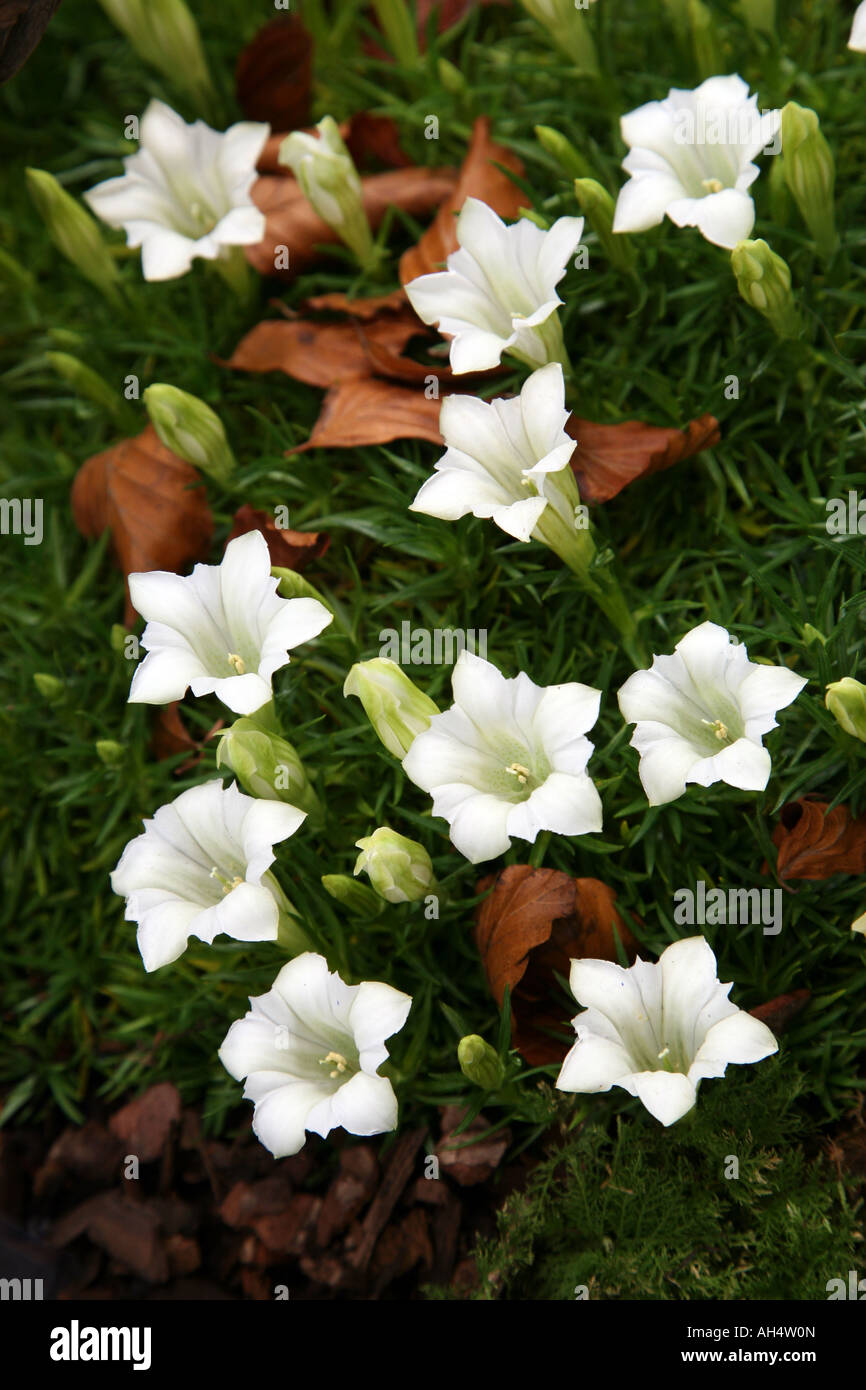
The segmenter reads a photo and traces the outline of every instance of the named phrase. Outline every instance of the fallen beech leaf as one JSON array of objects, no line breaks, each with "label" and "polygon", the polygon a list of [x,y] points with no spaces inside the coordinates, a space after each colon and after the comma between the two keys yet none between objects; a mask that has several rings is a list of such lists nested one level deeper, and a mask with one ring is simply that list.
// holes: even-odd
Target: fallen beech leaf
[{"label": "fallen beech leaf", "polygon": [[441,269],[448,255],[457,248],[455,216],[469,195],[487,203],[502,219],[513,219],[528,201],[520,189],[495,164],[505,165],[519,175],[523,173],[523,164],[510,150],[492,141],[490,134],[491,124],[488,117],[478,117],[475,122],[469,150],[461,168],[456,184],[448,193],[433,222],[416,245],[405,252],[400,260],[399,277],[403,285],[417,277]]},{"label": "fallen beech leaf", "polygon": [[811,997],[811,991],[805,987],[795,991],[781,995],[750,1010],[750,1014],[766,1024],[774,1034],[780,1034],[806,1005]]},{"label": "fallen beech leaf", "polygon": [[375,296],[359,299],[352,299],[340,292],[334,292],[313,297],[305,301],[305,306],[315,311],[326,311],[343,312],[354,318],[369,320],[377,318],[382,312],[389,311],[400,312],[408,303],[403,287],[382,296]]},{"label": "fallen beech leaf", "polygon": [[461,1186],[472,1186],[486,1181],[498,1166],[512,1138],[509,1129],[499,1129],[489,1137],[484,1137],[492,1127],[481,1117],[476,1117],[459,1136],[454,1133],[466,1113],[465,1107],[447,1106],[441,1108],[442,1137],[435,1151],[443,1170]]},{"label": "fallen beech leaf", "polygon": [[480,879],[476,891],[480,893],[493,885],[493,891],[475,911],[475,938],[492,996],[501,1008],[506,986],[511,990],[513,1044],[532,1066],[562,1061],[573,1039],[560,1042],[547,1031],[559,1032],[567,1039],[569,1019],[579,1010],[577,1004],[567,1017],[549,1003],[555,971],[568,979],[571,958],[617,959],[613,925],[630,960],[634,958],[638,945],[615,906],[616,894],[597,878],[575,878],[556,870],[517,865]]},{"label": "fallen beech leaf", "polygon": [[[110,528],[118,562],[126,577],[132,572],[158,569],[178,572],[206,555],[212,533],[212,520],[205,492],[197,471],[163,445],[150,424],[139,436],[123,441],[86,461],[77,473],[71,491],[71,507],[76,526],[85,537],[94,538]],[[129,600],[127,588],[126,621],[129,626],[137,615]]]},{"label": "fallen beech leaf", "polygon": [[305,125],[310,117],[312,73],[313,40],[300,18],[294,15],[285,15],[272,20],[260,29],[238,57],[235,73],[235,85],[238,104],[248,120],[269,123],[273,129],[287,133]]},{"label": "fallen beech leaf", "polygon": [[[386,313],[362,326],[354,321],[319,323],[303,319],[269,321],[258,324],[241,341],[225,365],[235,369],[258,372],[280,371],[307,384],[326,388],[342,380],[370,373],[370,346],[382,345],[388,359],[397,356],[412,336],[426,331],[409,306],[405,304],[399,313]],[[422,373],[428,376],[433,369],[428,368]]]},{"label": "fallen beech leaf", "polygon": [[308,441],[287,451],[289,455],[321,447],[355,448],[365,445],[382,444],[403,438],[416,438],[439,444],[443,442],[438,425],[441,402],[436,399],[427,399],[422,389],[401,386],[373,377],[355,377],[339,383],[328,391],[319,417]]},{"label": "fallen beech leaf", "polygon": [[180,701],[174,701],[156,711],[149,747],[151,752],[158,761],[164,760],[188,751],[192,756],[174,770],[174,775],[181,775],[199,763],[203,756],[204,744],[224,726],[224,720],[219,718],[201,740],[194,739],[182,721],[179,711]]},{"label": "fallen beech leaf", "polygon": [[[262,275],[289,278],[317,258],[320,246],[333,245],[339,241],[337,234],[316,214],[295,179],[279,175],[263,175],[252,187],[250,196],[266,217],[265,236],[259,244],[244,248],[249,263]],[[361,179],[363,205],[373,230],[379,226],[388,208],[395,205],[415,217],[425,217],[453,190],[457,175],[453,169],[431,169],[410,167],[367,176]],[[278,268],[278,248],[287,248],[288,268]]]},{"label": "fallen beech leaf", "polygon": [[608,501],[637,479],[670,468],[680,461],[716,444],[720,438],[718,421],[709,413],[690,423],[686,430],[652,426],[635,420],[610,425],[600,424],[572,415],[566,425],[566,432],[578,442],[571,460],[571,466],[576,476],[582,501],[596,504]]},{"label": "fallen beech leaf", "polygon": [[273,566],[300,571],[310,563],[324,554],[330,545],[330,536],[325,533],[295,531],[277,527],[270,513],[245,504],[235,513],[232,530],[226,542],[254,530],[260,531],[265,537]]},{"label": "fallen beech leaf", "polygon": [[780,813],[780,822],[773,831],[772,839],[778,850],[776,872],[779,879],[824,880],[838,873],[859,874],[866,872],[866,817],[853,818],[848,806],[840,805],[828,812],[828,803],[806,798],[802,798],[785,806]]},{"label": "fallen beech leaf", "polygon": [[377,116],[367,112],[360,112],[352,116],[347,124],[347,129],[343,137],[353,161],[359,169],[365,168],[371,159],[392,168],[410,167],[412,160],[401,147],[399,129],[393,118],[385,116]]},{"label": "fallen beech leaf", "polygon": [[172,1125],[181,1123],[181,1104],[179,1092],[173,1083],[165,1082],[153,1086],[113,1115],[109,1121],[109,1130],[127,1145],[127,1152],[136,1155],[140,1162],[150,1162],[161,1156],[169,1135]]}]

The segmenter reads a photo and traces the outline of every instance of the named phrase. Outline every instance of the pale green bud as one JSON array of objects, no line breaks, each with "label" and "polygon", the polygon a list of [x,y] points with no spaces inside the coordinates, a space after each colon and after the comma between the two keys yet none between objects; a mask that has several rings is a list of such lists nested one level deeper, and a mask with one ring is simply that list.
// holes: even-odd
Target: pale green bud
[{"label": "pale green bud", "polygon": [[423,846],[385,826],[376,829],[373,834],[356,842],[356,847],[362,851],[355,864],[354,872],[356,876],[363,871],[368,873],[373,889],[389,903],[415,902],[423,898],[436,887],[431,859]]},{"label": "pale green bud", "polygon": [[229,480],[236,465],[223,425],[214,411],[197,397],[168,384],[158,383],[147,388],[142,397],[151,421],[162,443],[180,457],[223,484]]},{"label": "pale green bud", "polygon": [[316,126],[317,136],[301,131],[293,131],[280,145],[279,162],[291,168],[303,192],[316,212],[354,253],[362,267],[370,268],[378,259],[362,200],[362,185],[350,154],[332,117],[326,115]]},{"label": "pale green bud", "polygon": [[593,171],[589,163],[563,134],[554,128],[542,125],[534,126],[534,133],[545,152],[558,162],[561,167],[563,175],[574,179],[591,177]]},{"label": "pale green bud", "polygon": [[467,1035],[460,1040],[457,1051],[458,1061],[463,1074],[471,1081],[486,1090],[491,1091],[497,1090],[502,1084],[505,1076],[505,1068],[495,1049],[478,1035]]},{"label": "pale green bud", "polygon": [[65,257],[92,283],[111,299],[118,301],[117,269],[97,223],[75,198],[65,191],[53,175],[43,170],[29,168],[25,171],[29,194],[40,215],[53,242]]},{"label": "pale green bud", "polygon": [[866,912],[865,912],[855,920],[852,924],[851,930],[866,935]]},{"label": "pale green bud", "polygon": [[307,597],[312,598],[321,603],[330,613],[334,611],[331,605],[314,586],[307,581],[299,572],[281,567],[271,566],[271,575],[279,580],[278,593],[283,598]]},{"label": "pale green bud", "polygon": [[845,732],[860,741],[866,742],[866,686],[852,677],[845,677],[828,685],[826,689],[825,705]]},{"label": "pale green bud", "polygon": [[179,88],[189,93],[201,103],[205,113],[211,111],[215,100],[213,83],[206,61],[197,24],[184,0],[99,0],[109,18],[128,39],[140,57],[177,84]]},{"label": "pale green bud", "polygon": [[824,257],[830,256],[837,246],[834,212],[834,194],[835,172],[832,151],[821,131],[818,114],[790,100],[781,111],[781,144],[784,175],[789,189],[814,240],[819,254]]},{"label": "pale green bud", "polygon": [[786,262],[772,251],[763,239],[740,241],[732,251],[731,261],[741,297],[768,319],[778,336],[783,338],[797,337],[801,330],[801,321],[791,290],[791,274]]},{"label": "pale green bud", "polygon": [[369,720],[382,743],[393,755],[401,760],[405,757],[415,737],[429,727],[430,719],[440,711],[435,703],[418,688],[395,662],[387,658],[376,658],[353,665],[348,674],[343,689],[344,696],[355,695],[360,699]]},{"label": "pale green bud", "polygon": [[294,747],[279,735],[262,729],[253,718],[242,717],[236,720],[222,735],[216,751],[217,767],[228,766],[248,795],[268,800],[282,801],[314,815],[322,810],[309,781],[302,763]]},{"label": "pale green bud", "polygon": [[589,6],[590,0],[578,5],[574,0],[522,0],[524,7],[533,18],[546,29],[557,48],[573,62],[577,71],[585,75],[598,75],[598,61],[594,43],[585,12]]},{"label": "pale green bud", "polygon": [[581,209],[598,237],[611,264],[623,271],[632,271],[635,260],[635,250],[626,234],[614,234],[613,227],[615,206],[612,196],[597,180],[590,178],[579,178],[574,180],[574,191]]},{"label": "pale green bud", "polygon": [[33,675],[34,684],[41,697],[51,702],[56,702],[63,697],[65,690],[64,683],[58,678],[49,674],[38,672]]},{"label": "pale green bud", "polygon": [[96,372],[77,358],[67,353],[51,351],[46,353],[46,358],[55,371],[71,385],[78,395],[90,400],[110,413],[113,417],[120,418],[125,412],[121,393]]},{"label": "pale green bud", "polygon": [[805,642],[809,645],[819,641],[825,647],[827,639],[819,630],[809,623],[805,623],[802,630]]},{"label": "pale green bud", "polygon": [[102,762],[107,766],[116,766],[125,760],[126,751],[123,745],[113,740],[105,739],[96,741],[95,745],[97,754]]},{"label": "pale green bud", "polygon": [[458,67],[445,58],[440,57],[437,61],[437,71],[440,82],[447,92],[455,96],[465,95],[467,91],[467,85],[465,77]]},{"label": "pale green bud", "polygon": [[324,875],[321,879],[322,884],[328,894],[344,906],[354,915],[368,919],[378,916],[381,910],[381,900],[371,888],[348,875],[338,874],[336,875]]}]

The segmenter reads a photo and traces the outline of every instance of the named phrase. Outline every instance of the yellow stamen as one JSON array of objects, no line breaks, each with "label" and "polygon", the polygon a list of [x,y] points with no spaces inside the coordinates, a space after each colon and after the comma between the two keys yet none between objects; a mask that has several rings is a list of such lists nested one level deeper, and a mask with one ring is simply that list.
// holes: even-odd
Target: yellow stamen
[{"label": "yellow stamen", "polygon": [[228,653],[228,662],[233,668],[237,675],[243,675],[246,671],[245,663],[240,655],[233,653]]},{"label": "yellow stamen", "polygon": [[334,1069],[329,1072],[329,1079],[336,1079],[350,1068],[347,1059],[341,1054],[335,1051],[331,1051],[323,1058],[318,1060],[320,1065],[327,1065],[334,1063]]},{"label": "yellow stamen", "polygon": [[531,774],[530,769],[516,762],[513,762],[504,769],[508,774],[516,776],[520,785],[525,785]]},{"label": "yellow stamen", "polygon": [[724,186],[718,178],[713,177],[702,180],[702,186],[708,193],[718,193],[723,191]]}]

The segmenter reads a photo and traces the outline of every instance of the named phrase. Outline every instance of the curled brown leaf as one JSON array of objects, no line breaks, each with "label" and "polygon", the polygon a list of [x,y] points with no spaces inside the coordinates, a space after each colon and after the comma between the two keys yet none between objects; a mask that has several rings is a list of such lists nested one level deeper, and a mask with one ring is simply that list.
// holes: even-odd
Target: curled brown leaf
[{"label": "curled brown leaf", "polygon": [[779,879],[824,880],[838,873],[859,874],[866,872],[866,817],[854,818],[846,805],[838,805],[829,811],[829,804],[812,798],[801,798],[782,808],[779,823],[773,831],[772,839],[778,850],[776,872]]},{"label": "curled brown leaf", "polygon": [[671,468],[680,461],[716,444],[720,438],[719,422],[711,415],[707,414],[691,422],[685,430],[653,426],[635,420],[614,424],[601,424],[572,415],[565,428],[577,443],[571,462],[583,502],[602,503],[610,500],[637,479]]}]

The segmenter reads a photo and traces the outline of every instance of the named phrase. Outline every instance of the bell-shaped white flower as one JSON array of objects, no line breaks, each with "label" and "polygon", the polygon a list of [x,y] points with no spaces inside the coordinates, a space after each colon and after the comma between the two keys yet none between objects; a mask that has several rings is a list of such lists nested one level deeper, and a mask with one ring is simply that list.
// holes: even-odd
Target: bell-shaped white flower
[{"label": "bell-shaped white flower", "polygon": [[749,96],[747,83],[737,75],[710,77],[693,91],[672,89],[664,100],[650,102],[621,117],[621,134],[631,150],[621,166],[632,176],[619,193],[614,220],[614,232],[636,232],[658,225],[666,215],[678,226],[696,226],[712,244],[730,249],[750,235],[755,219],[754,203],[747,191],[761,172],[753,158],[776,137],[782,115],[777,110],[759,114],[756,95]]},{"label": "bell-shaped white flower", "polygon": [[127,899],[126,919],[138,922],[137,942],[147,972],[176,960],[185,950],[191,936],[211,944],[220,932],[240,941],[282,940],[300,950],[309,943],[288,915],[288,904],[270,868],[274,860],[273,846],[293,834],[305,819],[305,812],[284,803],[247,797],[232,783],[226,789],[218,779],[188,789],[144,823],[144,832],[128,843],[111,877],[112,890]]},{"label": "bell-shaped white flower", "polygon": [[486,203],[469,196],[457,218],[456,233],[460,248],[447,257],[446,270],[415,278],[404,287],[414,309],[425,324],[437,323],[442,334],[451,335],[450,363],[455,374],[483,370],[496,366],[505,351],[534,368],[556,360],[568,366],[557,311],[562,302],[555,290],[583,233],[583,218],[561,217],[546,231],[525,218],[507,226]]},{"label": "bell-shaped white flower", "polygon": [[376,1073],[389,1054],[384,1041],[403,1027],[411,1006],[412,998],[384,983],[366,981],[352,987],[330,971],[323,956],[307,951],[284,966],[267,994],[249,999],[251,1008],[244,1018],[233,1023],[219,1051],[221,1062],[236,1080],[245,1080],[244,1098],[254,1101],[253,1131],[276,1159],[299,1152],[305,1142],[306,1130],[326,1137],[336,1126],[356,1135],[373,1135],[396,1128],[398,1104],[390,1081]]},{"label": "bell-shaped white flower", "polygon": [[153,99],[141,119],[139,151],[123,160],[125,174],[97,185],[83,195],[93,212],[110,226],[126,230],[128,246],[142,248],[142,274],[147,281],[174,279],[188,272],[195,257],[213,260],[225,257],[229,248],[258,243],[264,235],[265,217],[252,201],[249,192],[256,177],[256,163],[270,131],[268,124],[241,122],[220,133],[199,120],[189,125],[165,103]]},{"label": "bell-shaped white flower", "polygon": [[453,521],[468,514],[492,519],[508,534],[524,542],[532,538],[548,542],[544,522],[553,523],[553,529],[574,533],[579,493],[569,464],[575,445],[564,429],[570,413],[565,408],[563,371],[557,362],[533,372],[517,397],[486,402],[475,396],[453,395],[444,399],[438,421],[448,450],[435,465],[435,474],[424,483],[409,510]]},{"label": "bell-shaped white flower", "polygon": [[698,936],[671,943],[655,964],[638,959],[629,969],[602,959],[576,959],[571,962],[570,988],[584,1010],[572,1020],[578,1039],[564,1060],[555,1086],[562,1091],[596,1094],[620,1086],[637,1099],[666,1127],[694,1108],[701,1079],[724,1076],[728,1063],[753,1064],[777,1052],[779,1044],[767,1026],[732,1003],[728,997],[732,984],[719,983],[715,955],[704,937]]},{"label": "bell-shaped white flower", "polygon": [[451,842],[473,864],[503,854],[511,845],[511,835],[533,843],[541,829],[572,836],[602,829],[602,809],[599,794],[585,769],[594,747],[584,735],[597,720],[601,692],[576,682],[540,688],[523,672],[513,679],[505,678],[495,666],[464,649],[455,665],[452,678],[455,705],[431,719],[429,728],[416,736],[402,764],[410,779],[433,796],[433,813],[449,820]]},{"label": "bell-shaped white flower", "polygon": [[619,706],[625,721],[637,724],[630,743],[640,754],[639,774],[650,805],[662,805],[684,794],[688,782],[707,787],[719,781],[744,790],[764,790],[770,775],[772,758],[762,743],[762,736],[778,726],[774,714],[795,699],[808,681],[786,667],[751,663],[745,645],[735,643],[723,627],[708,621],[689,631],[670,655],[654,656],[651,669],[634,672],[619,691]]},{"label": "bell-shaped white flower", "polygon": [[866,53],[866,0],[862,0],[855,13],[851,32],[847,47],[854,51]]},{"label": "bell-shaped white flower", "polygon": [[197,564],[188,578],[164,570],[129,574],[130,601],[148,623],[140,641],[149,654],[135,670],[128,701],[160,705],[182,698],[188,687],[196,697],[214,692],[233,712],[248,716],[272,698],[272,674],[289,662],[288,650],[318,635],[334,617],[322,604],[312,598],[279,599],[277,578],[272,577],[268,546],[261,532],[252,531],[231,540],[219,565]]}]

